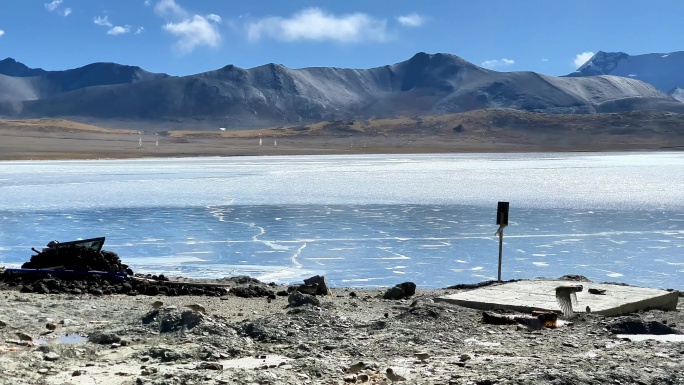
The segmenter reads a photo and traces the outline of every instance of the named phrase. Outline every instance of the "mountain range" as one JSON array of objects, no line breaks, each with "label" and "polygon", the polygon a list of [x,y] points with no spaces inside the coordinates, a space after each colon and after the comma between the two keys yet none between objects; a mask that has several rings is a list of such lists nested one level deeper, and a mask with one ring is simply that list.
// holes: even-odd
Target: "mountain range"
[{"label": "mountain range", "polygon": [[[562,77],[548,76],[532,72],[499,72],[481,68],[455,55],[418,53],[405,62],[369,69],[347,69],[328,67],[292,69],[274,63],[247,69],[229,65],[217,70],[183,77],[148,72],[138,67],[109,63],[95,63],[66,71],[48,71],[38,68],[30,68],[10,58],[0,61],[0,115],[13,118],[66,117],[78,120],[113,120],[122,122],[177,123],[187,126],[202,124],[217,124],[223,127],[242,128],[341,120],[436,115],[491,108],[508,108],[535,112],[584,114],[638,110],[651,110],[684,113],[684,105],[666,93],[677,91],[663,89],[665,82],[648,83],[646,74],[657,73],[658,69],[645,69],[651,61],[646,61],[640,76],[614,76],[627,67],[622,56],[615,56],[617,65],[606,65],[608,54],[599,53],[575,73]],[[678,61],[684,53],[677,53]]]}]

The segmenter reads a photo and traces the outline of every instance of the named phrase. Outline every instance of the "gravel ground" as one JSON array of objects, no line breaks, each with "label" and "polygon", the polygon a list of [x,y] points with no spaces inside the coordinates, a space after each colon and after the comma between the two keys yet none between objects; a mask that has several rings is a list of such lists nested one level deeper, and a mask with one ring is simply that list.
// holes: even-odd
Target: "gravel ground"
[{"label": "gravel ground", "polygon": [[[470,289],[417,290],[415,295],[401,300],[382,299],[385,290],[333,288],[332,295],[315,297],[320,305],[289,306],[287,296],[242,298],[231,294],[241,284],[234,282],[230,291],[222,296],[177,296],[66,294],[21,293],[18,287],[1,286],[0,295],[0,384],[295,384],[390,383],[386,373],[389,367],[408,384],[684,384],[684,342],[632,341],[616,338],[615,332],[628,328],[656,326],[661,328],[684,326],[684,306],[680,303],[677,311],[652,311],[612,318],[589,314],[578,315],[570,326],[553,329],[532,330],[518,325],[493,325],[483,323],[481,311],[431,301],[436,296]],[[257,284],[274,293],[287,288]],[[416,353],[427,353],[428,357],[417,358]]]}]

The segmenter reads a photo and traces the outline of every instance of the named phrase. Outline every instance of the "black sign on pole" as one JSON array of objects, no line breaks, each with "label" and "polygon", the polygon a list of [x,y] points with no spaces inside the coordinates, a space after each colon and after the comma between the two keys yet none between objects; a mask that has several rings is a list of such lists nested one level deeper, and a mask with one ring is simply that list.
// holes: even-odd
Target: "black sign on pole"
[{"label": "black sign on pole", "polygon": [[509,202],[498,202],[497,215],[496,224],[499,225],[507,226],[508,224]]},{"label": "black sign on pole", "polygon": [[496,224],[500,226],[496,233],[499,237],[499,253],[498,276],[498,281],[501,282],[502,259],[503,243],[503,230],[508,224],[509,202],[498,202],[497,213],[497,220]]}]

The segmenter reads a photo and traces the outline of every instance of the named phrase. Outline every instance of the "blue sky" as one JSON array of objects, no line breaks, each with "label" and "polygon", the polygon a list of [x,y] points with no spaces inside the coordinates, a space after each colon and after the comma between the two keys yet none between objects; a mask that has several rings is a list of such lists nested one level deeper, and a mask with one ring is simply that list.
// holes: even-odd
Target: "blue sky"
[{"label": "blue sky", "polygon": [[637,54],[683,50],[684,22],[684,0],[577,0],[571,1],[527,0],[330,0],[326,1],[290,0],[0,0],[0,58],[11,57],[30,66],[53,70],[73,68],[100,61],[142,66],[146,70],[174,75],[186,75],[217,69],[229,64],[249,68],[272,62],[295,68],[318,66],[369,68],[406,60],[418,52],[455,54],[478,65],[502,71],[533,71],[551,75],[567,74],[598,50]]}]

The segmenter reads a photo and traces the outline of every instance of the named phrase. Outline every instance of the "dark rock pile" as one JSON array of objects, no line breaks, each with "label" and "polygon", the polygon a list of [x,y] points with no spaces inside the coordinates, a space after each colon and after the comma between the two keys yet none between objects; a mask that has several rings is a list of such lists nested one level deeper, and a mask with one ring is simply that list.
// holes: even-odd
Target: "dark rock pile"
[{"label": "dark rock pile", "polygon": [[21,267],[27,269],[36,269],[57,268],[66,270],[83,271],[99,271],[113,273],[125,273],[133,276],[133,272],[125,263],[124,265],[118,255],[114,252],[103,250],[99,252],[94,250],[80,247],[73,246],[71,247],[51,247],[45,248],[41,251],[34,249],[33,250],[38,253],[32,256],[29,262],[24,263]]},{"label": "dark rock pile", "polygon": [[224,280],[226,285],[201,284],[186,282],[171,282],[163,275],[136,275],[129,266],[123,263],[116,253],[103,250],[99,251],[89,248],[52,241],[41,251],[33,249],[36,254],[31,256],[30,261],[23,264],[21,269],[43,269],[34,271],[0,270],[0,288],[19,290],[26,293],[49,294],[69,294],[78,295],[82,294],[101,295],[118,294],[155,296],[159,295],[176,296],[188,295],[205,296],[222,296],[228,294],[228,282],[232,288],[232,294],[243,297],[268,297],[275,298],[275,294],[259,281],[250,277],[236,277]]},{"label": "dark rock pile", "polygon": [[324,276],[317,275],[306,279],[304,279],[304,284],[291,286],[287,287],[287,292],[282,294],[278,292],[278,296],[279,295],[287,296],[294,292],[298,292],[309,295],[316,296],[325,296],[333,294],[330,289]]},{"label": "dark rock pile", "polygon": [[5,286],[9,288],[19,289],[21,292],[43,294],[71,294],[78,295],[82,294],[103,295],[118,294],[155,296],[159,295],[176,296],[188,295],[209,296],[219,296],[226,295],[229,291],[224,287],[209,285],[183,284],[172,283],[160,275],[158,280],[137,278],[133,279],[122,279],[112,275],[95,275],[77,274],[63,275],[59,271],[30,274],[21,274],[7,271],[0,275],[0,287]]}]

